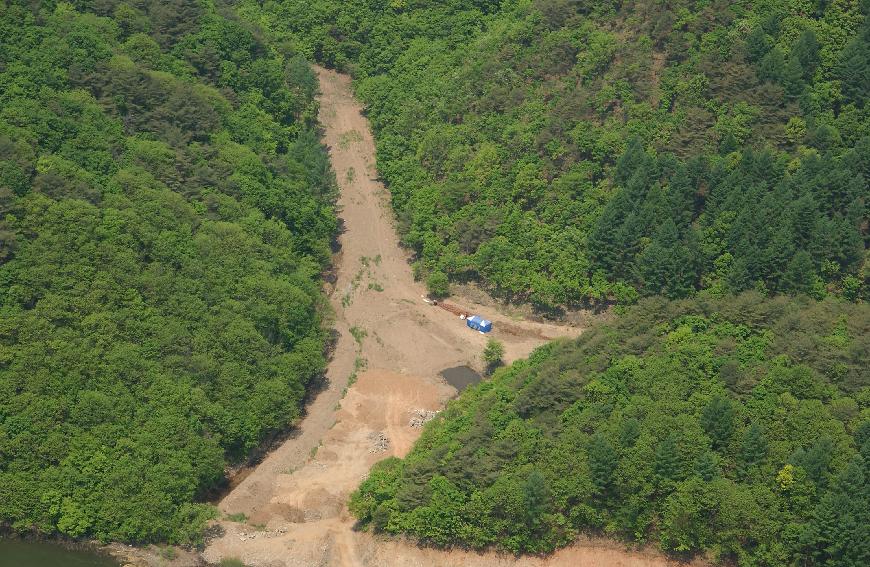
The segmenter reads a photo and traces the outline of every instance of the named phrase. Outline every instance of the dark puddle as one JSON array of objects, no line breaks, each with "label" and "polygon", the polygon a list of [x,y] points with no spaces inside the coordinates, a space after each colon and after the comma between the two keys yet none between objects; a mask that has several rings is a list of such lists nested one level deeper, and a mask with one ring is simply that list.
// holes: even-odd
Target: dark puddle
[{"label": "dark puddle", "polygon": [[448,383],[460,392],[469,386],[480,382],[482,378],[480,374],[468,366],[458,366],[444,370],[439,373]]},{"label": "dark puddle", "polygon": [[120,564],[110,557],[89,549],[85,546],[68,545],[61,542],[47,541],[34,541],[15,539],[6,539],[0,538],[0,567],[116,567]]}]

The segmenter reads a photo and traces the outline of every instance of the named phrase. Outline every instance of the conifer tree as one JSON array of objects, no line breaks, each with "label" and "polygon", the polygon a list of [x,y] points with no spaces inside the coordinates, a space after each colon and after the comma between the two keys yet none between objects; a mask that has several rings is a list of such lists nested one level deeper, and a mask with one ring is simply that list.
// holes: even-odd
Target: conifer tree
[{"label": "conifer tree", "polygon": [[701,416],[701,423],[707,433],[711,438],[714,449],[721,449],[727,446],[731,438],[735,425],[735,414],[730,398],[716,395],[704,409]]},{"label": "conifer tree", "polygon": [[866,466],[860,454],[850,461],[838,477],[832,490],[824,495],[814,510],[812,518],[801,537],[807,555],[821,565],[835,565],[847,567],[858,567],[870,564],[870,490],[865,473]]},{"label": "conifer tree", "polygon": [[799,38],[792,49],[791,57],[796,58],[802,69],[802,75],[805,80],[811,79],[819,63],[820,44],[815,34],[810,28],[803,31]]},{"label": "conifer tree", "polygon": [[640,422],[634,418],[627,418],[622,424],[620,432],[620,443],[623,448],[628,448],[633,446],[640,434]]},{"label": "conifer tree", "polygon": [[856,36],[846,47],[842,52],[839,65],[837,69],[837,75],[841,82],[841,90],[846,102],[854,103],[858,108],[863,108],[870,94],[870,45],[861,38]]},{"label": "conifer tree", "polygon": [[767,454],[767,441],[762,427],[755,423],[749,426],[744,434],[740,449],[739,460],[740,473],[745,477],[749,475],[752,470],[764,460]]},{"label": "conifer tree", "polygon": [[660,227],[651,243],[638,258],[637,272],[644,290],[650,293],[660,293],[672,298],[684,297],[693,291],[697,277],[696,260],[697,256],[694,242],[680,240],[676,226],[672,219],[667,219]]},{"label": "conifer tree", "polygon": [[784,74],[784,70],[786,63],[782,50],[775,46],[761,59],[759,64],[758,73],[759,78],[763,81],[772,82],[780,82]]},{"label": "conifer tree", "polygon": [[760,61],[769,51],[771,46],[769,37],[761,26],[755,26],[748,36],[746,41],[747,45],[747,53],[749,61],[754,63]]},{"label": "conifer tree", "polygon": [[706,482],[709,482],[720,476],[719,460],[715,453],[709,451],[705,451],[696,459],[694,469],[696,474]]},{"label": "conifer tree", "polygon": [[671,434],[661,441],[656,448],[655,459],[655,473],[658,478],[666,483],[669,481],[679,480],[681,469],[681,465],[676,436]]},{"label": "conifer tree", "polygon": [[815,270],[811,256],[804,249],[796,253],[789,262],[787,267],[781,278],[780,287],[782,291],[793,294],[809,292],[813,285],[816,277]]},{"label": "conifer tree", "polygon": [[523,500],[525,507],[527,524],[534,529],[540,526],[543,515],[547,512],[550,496],[550,492],[547,486],[546,479],[539,471],[533,470],[523,486]]},{"label": "conifer tree", "polygon": [[613,480],[612,476],[618,461],[618,457],[616,452],[609,440],[602,433],[596,433],[590,440],[587,454],[590,473],[593,484],[596,488],[599,495],[605,496],[611,485]]},{"label": "conifer tree", "polygon": [[798,58],[792,55],[785,63],[782,72],[780,80],[785,90],[786,94],[793,98],[798,97],[803,91],[806,85],[804,78],[804,70]]}]

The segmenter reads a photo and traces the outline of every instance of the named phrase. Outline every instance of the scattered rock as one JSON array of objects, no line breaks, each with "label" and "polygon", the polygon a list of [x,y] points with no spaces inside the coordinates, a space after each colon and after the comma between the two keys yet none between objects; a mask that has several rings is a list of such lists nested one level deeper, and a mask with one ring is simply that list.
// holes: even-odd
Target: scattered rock
[{"label": "scattered rock", "polygon": [[384,452],[388,450],[389,446],[389,440],[383,432],[374,432],[369,435],[369,440],[371,440],[373,444],[369,451],[371,453],[375,453]]},{"label": "scattered rock", "polygon": [[426,423],[434,418],[439,412],[422,409],[416,409],[409,412],[411,416],[409,422],[410,427],[421,428]]}]

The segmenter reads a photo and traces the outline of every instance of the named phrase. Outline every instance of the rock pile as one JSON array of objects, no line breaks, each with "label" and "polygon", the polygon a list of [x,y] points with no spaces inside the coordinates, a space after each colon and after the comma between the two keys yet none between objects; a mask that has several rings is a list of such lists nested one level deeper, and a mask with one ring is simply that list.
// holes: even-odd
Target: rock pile
[{"label": "rock pile", "polygon": [[389,446],[389,440],[383,432],[374,432],[369,435],[369,439],[373,442],[372,446],[369,450],[370,453],[375,453],[384,452],[388,450]]},{"label": "rock pile", "polygon": [[426,423],[434,418],[439,412],[422,409],[415,409],[410,412],[411,418],[410,416],[409,424],[411,427],[418,428],[422,427]]}]

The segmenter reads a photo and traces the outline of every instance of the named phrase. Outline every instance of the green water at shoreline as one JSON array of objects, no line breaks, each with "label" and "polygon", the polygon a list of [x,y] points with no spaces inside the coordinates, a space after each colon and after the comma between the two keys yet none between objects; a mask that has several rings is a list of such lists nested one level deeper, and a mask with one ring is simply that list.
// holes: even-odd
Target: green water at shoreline
[{"label": "green water at shoreline", "polygon": [[28,541],[0,538],[0,567],[118,567],[119,563],[107,556],[91,551],[80,549],[69,549],[61,544],[47,541]]}]

